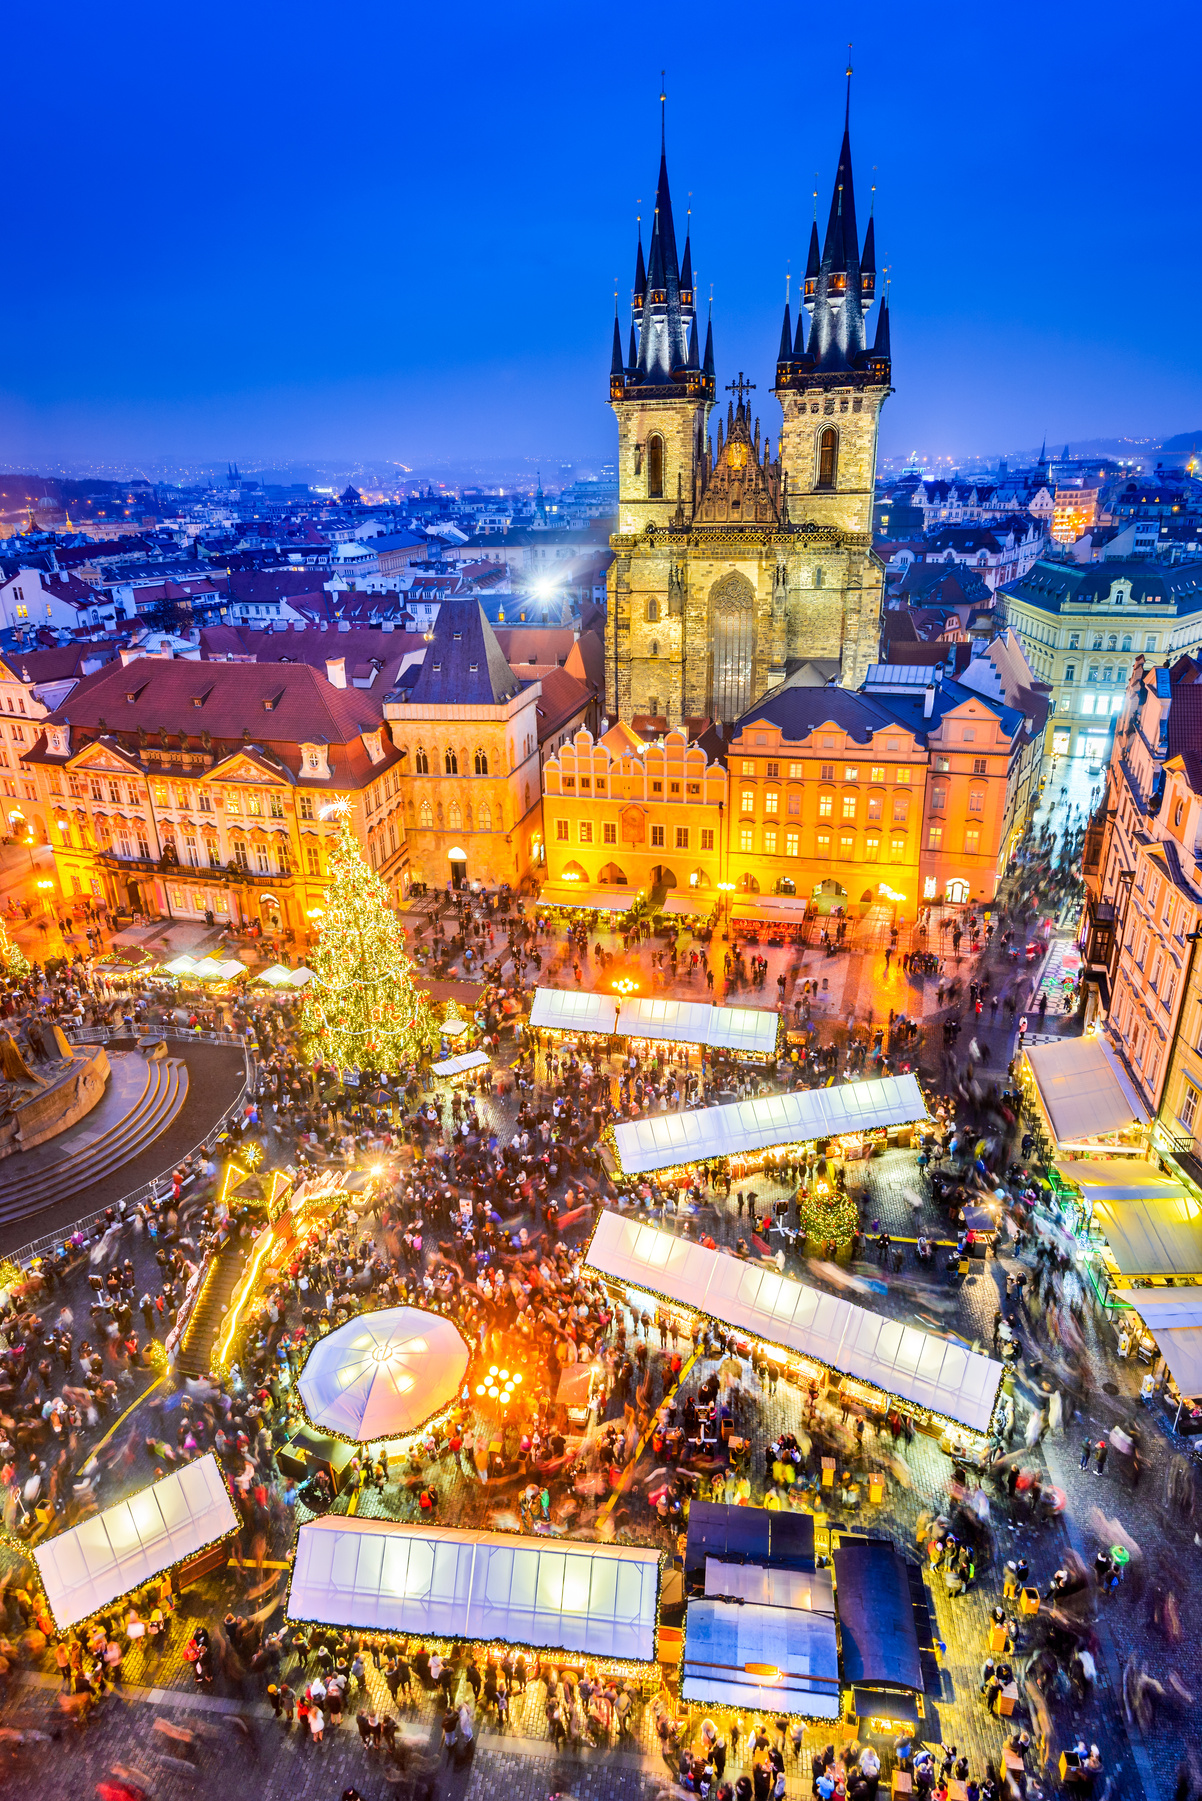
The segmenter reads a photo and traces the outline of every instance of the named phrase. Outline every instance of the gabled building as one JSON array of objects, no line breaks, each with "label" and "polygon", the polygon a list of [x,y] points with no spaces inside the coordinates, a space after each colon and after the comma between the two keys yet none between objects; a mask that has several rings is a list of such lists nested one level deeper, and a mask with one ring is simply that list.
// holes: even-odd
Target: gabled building
[{"label": "gabled building", "polygon": [[219,664],[140,657],[129,665],[112,664],[78,682],[64,705],[48,715],[26,761],[34,773],[63,896],[92,895],[115,912],[260,924],[306,941],[309,915],[325,898],[326,838],[337,826],[323,816],[331,801],[343,801],[364,851],[391,887],[402,888],[405,845],[395,780],[399,761],[377,702],[353,688],[339,689],[307,665]]},{"label": "gabled building", "polygon": [[478,599],[443,601],[416,679],[385,696],[384,711],[397,752],[411,879],[437,888],[474,883],[517,886],[541,857],[541,812],[538,711],[543,685],[536,681],[523,686],[508,663]]}]

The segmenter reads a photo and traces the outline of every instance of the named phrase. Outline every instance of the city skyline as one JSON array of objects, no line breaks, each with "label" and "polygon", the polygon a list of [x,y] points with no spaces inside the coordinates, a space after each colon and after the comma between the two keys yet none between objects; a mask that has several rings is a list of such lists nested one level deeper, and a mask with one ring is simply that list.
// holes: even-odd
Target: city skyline
[{"label": "city skyline", "polygon": [[[464,464],[480,459],[608,461],[616,441],[605,386],[615,287],[626,330],[635,214],[651,212],[659,134],[659,62],[667,62],[667,159],[678,216],[690,209],[699,297],[713,295],[719,390],[743,367],[757,384],[753,403],[773,435],[780,415],[770,393],[787,271],[795,298],[816,188],[826,206],[842,122],[847,46],[835,25],[808,24],[795,98],[756,88],[727,101],[714,96],[708,46],[721,15],[703,8],[688,42],[623,59],[619,77],[589,51],[602,17],[586,7],[565,34],[542,8],[526,8],[515,30],[478,15],[453,46],[436,21],[409,22],[405,41],[384,13],[367,13],[334,111],[297,103],[330,68],[315,13],[302,8],[287,40],[251,16],[235,49],[196,34],[189,21],[132,16],[114,30],[71,7],[53,83],[14,97],[14,190],[24,195],[24,255],[0,305],[9,363],[0,390],[0,461],[15,469],[84,462],[345,460]],[[1192,343],[1199,258],[1195,199],[1163,176],[1187,155],[1186,56],[1166,68],[1139,42],[1117,60],[1106,49],[1106,7],[1084,46],[1065,23],[1040,17],[1041,58],[1012,71],[987,62],[988,27],[934,14],[920,40],[879,8],[871,11],[853,48],[851,126],[862,215],[875,185],[878,264],[891,278],[895,392],[882,414],[882,455],[958,459],[1005,452],[1005,444],[1186,432],[1202,414],[1202,379],[1177,343]],[[1145,329],[1122,293],[1153,241],[1172,244],[1176,326]],[[776,22],[744,26],[747,70],[780,64]],[[1143,118],[1154,101],[1157,116],[1116,157],[1097,120]],[[982,70],[1005,109],[982,128]]]}]

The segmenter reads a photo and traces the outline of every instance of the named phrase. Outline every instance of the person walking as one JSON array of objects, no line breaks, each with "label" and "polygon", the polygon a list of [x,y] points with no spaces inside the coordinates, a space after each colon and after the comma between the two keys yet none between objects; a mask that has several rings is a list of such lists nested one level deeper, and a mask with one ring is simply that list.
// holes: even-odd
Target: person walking
[{"label": "person walking", "polygon": [[1089,1469],[1091,1459],[1093,1450],[1093,1444],[1092,1440],[1087,1438],[1083,1445],[1080,1463],[1080,1468],[1083,1472]]}]

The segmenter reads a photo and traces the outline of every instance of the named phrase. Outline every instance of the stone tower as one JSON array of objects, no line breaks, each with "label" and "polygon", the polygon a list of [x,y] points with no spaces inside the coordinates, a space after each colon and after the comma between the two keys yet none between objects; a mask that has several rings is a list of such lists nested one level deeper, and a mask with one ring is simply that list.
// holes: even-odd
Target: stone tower
[{"label": "stone tower", "polygon": [[611,717],[658,716],[669,728],[702,715],[731,722],[803,662],[818,665],[813,677],[857,685],[877,657],[882,568],[870,553],[877,416],[889,388],[888,317],[883,308],[873,351],[865,350],[865,317],[876,291],[872,222],[861,254],[855,221],[848,131],[846,124],[825,250],[820,257],[815,226],[804,302],[813,319],[807,344],[800,321],[795,345],[787,306],[775,387],[785,418],[777,457],[753,416],[749,397],[755,386],[740,375],[714,443],[707,428],[716,396],[712,324],[701,352],[689,240],[678,263],[663,143],[650,252],[645,265],[640,234],[628,351],[615,319],[609,393],[619,427],[619,514],[609,581],[605,707]]}]

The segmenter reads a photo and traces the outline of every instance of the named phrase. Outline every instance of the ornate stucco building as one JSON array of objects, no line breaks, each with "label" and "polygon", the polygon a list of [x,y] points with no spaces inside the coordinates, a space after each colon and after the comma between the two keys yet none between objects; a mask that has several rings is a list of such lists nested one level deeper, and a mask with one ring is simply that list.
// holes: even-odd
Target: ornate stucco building
[{"label": "ornate stucco building", "polygon": [[638,244],[630,338],[624,352],[618,320],[614,326],[609,396],[618,420],[619,516],[609,580],[606,704],[611,716],[651,715],[673,727],[692,717],[734,721],[802,661],[817,661],[845,685],[856,686],[876,657],[883,569],[872,553],[871,529],[879,411],[890,390],[889,315],[883,301],[871,350],[865,322],[877,295],[873,220],[861,246],[856,221],[849,134],[846,123],[824,244],[814,222],[796,333],[787,302],[773,387],[784,416],[776,453],[752,416],[751,384],[740,373],[714,440],[708,426],[717,398],[712,323],[702,351],[689,238],[679,257],[663,148],[649,254]]}]

